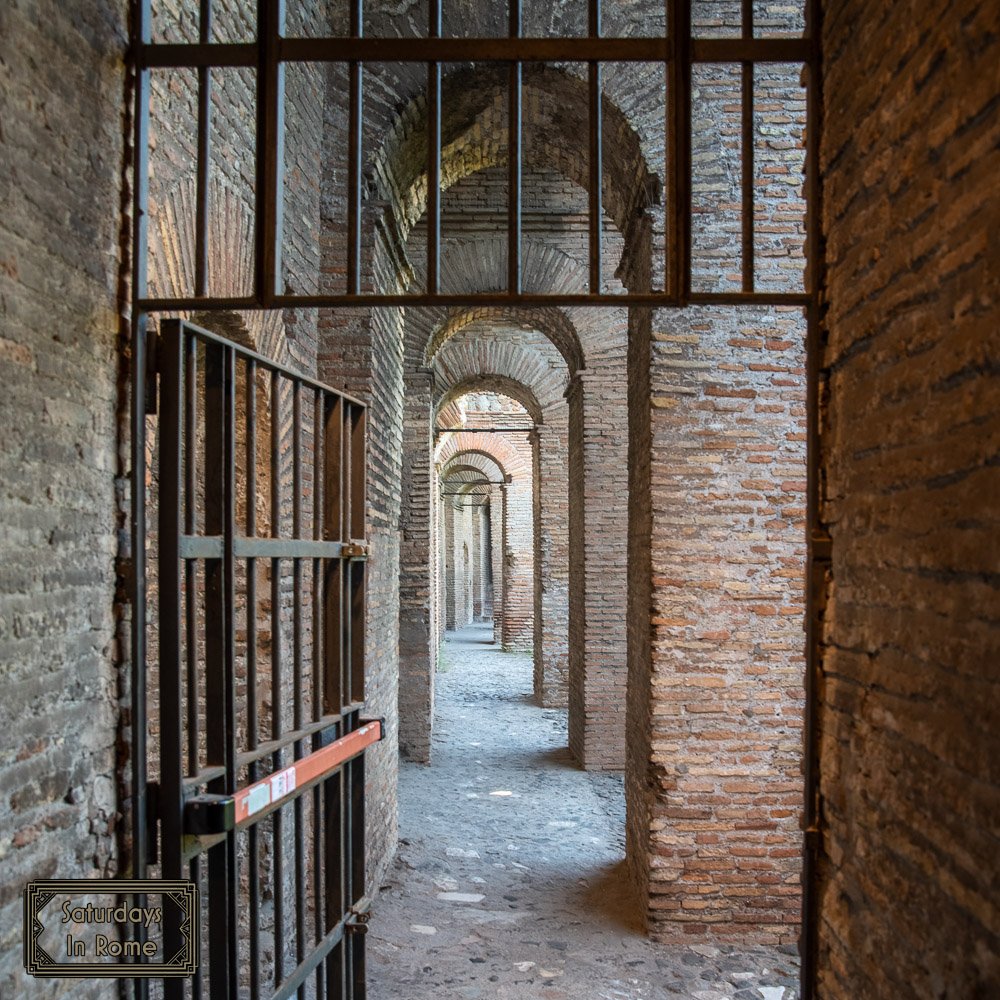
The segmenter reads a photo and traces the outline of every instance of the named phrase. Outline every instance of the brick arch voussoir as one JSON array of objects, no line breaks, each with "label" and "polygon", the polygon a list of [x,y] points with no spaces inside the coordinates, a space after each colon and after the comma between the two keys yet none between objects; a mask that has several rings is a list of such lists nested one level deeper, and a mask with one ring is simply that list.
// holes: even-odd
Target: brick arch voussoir
[{"label": "brick arch voussoir", "polygon": [[424,351],[424,363],[430,365],[440,350],[451,340],[473,325],[514,326],[527,331],[535,331],[546,337],[560,353],[566,364],[570,378],[585,367],[584,353],[579,336],[572,322],[562,310],[554,307],[538,308],[524,308],[508,306],[457,308],[450,311],[429,331]]}]

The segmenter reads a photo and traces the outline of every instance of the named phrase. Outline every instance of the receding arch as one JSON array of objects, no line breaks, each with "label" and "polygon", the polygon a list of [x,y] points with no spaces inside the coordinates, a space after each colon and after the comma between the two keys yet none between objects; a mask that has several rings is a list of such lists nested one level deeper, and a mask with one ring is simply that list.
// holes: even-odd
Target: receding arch
[{"label": "receding arch", "polygon": [[425,363],[430,364],[443,346],[470,326],[481,324],[496,326],[507,325],[541,333],[553,344],[565,360],[570,377],[585,368],[584,352],[575,326],[562,310],[554,307],[528,308],[503,306],[453,309],[431,330],[424,354]]},{"label": "receding arch", "polygon": [[535,424],[543,423],[542,407],[531,388],[508,376],[499,374],[480,374],[467,376],[444,390],[435,407],[435,416],[446,405],[464,395],[471,393],[495,393],[513,400],[522,406]]},{"label": "receding arch", "polygon": [[[547,65],[526,65],[523,70],[522,100],[523,116],[523,162],[529,166],[556,170],[589,191],[589,136],[587,80],[558,67]],[[442,79],[442,186],[446,188],[476,170],[507,163],[506,99],[508,74],[503,66],[479,66],[460,66]],[[659,199],[659,179],[649,171],[639,137],[617,104],[604,94],[602,108],[605,157],[602,192],[606,210],[620,232],[628,240],[636,220]],[[400,207],[404,238],[425,209],[427,184],[426,163],[427,106],[425,95],[417,95],[405,107],[375,159],[374,178],[382,197]]]}]

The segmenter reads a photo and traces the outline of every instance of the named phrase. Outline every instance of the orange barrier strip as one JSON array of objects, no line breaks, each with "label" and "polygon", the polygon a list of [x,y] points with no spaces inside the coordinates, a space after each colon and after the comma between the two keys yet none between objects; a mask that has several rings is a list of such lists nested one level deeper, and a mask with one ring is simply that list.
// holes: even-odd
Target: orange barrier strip
[{"label": "orange barrier strip", "polygon": [[305,757],[286,768],[236,792],[234,796],[236,826],[240,825],[262,810],[293,796],[295,789],[334,770],[343,763],[358,755],[372,744],[381,740],[383,735],[381,720],[375,720],[364,725],[327,746]]}]

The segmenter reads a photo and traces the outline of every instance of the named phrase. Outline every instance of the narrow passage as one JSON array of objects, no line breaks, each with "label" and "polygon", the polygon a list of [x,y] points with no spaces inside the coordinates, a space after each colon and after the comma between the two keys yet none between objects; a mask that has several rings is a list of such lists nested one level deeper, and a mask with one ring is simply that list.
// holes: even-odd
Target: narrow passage
[{"label": "narrow passage", "polygon": [[402,762],[400,777],[400,850],[376,900],[368,938],[370,1000],[528,1000],[655,1000],[682,997],[698,1000],[793,1000],[797,995],[797,961],[793,950],[654,945],[641,936],[633,922],[624,870],[624,802],[621,776],[583,772],[573,765],[566,746],[566,711],[541,709],[531,701],[532,665],[529,655],[505,653],[492,643],[492,627],[476,624],[452,634],[443,649],[443,670],[437,674],[435,734],[431,767]]}]

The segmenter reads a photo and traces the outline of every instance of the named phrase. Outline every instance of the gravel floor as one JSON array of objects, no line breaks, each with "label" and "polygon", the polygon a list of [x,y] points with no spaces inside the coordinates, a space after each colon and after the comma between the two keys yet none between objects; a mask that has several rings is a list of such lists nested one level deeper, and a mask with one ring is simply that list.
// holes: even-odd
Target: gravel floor
[{"label": "gravel floor", "polygon": [[623,874],[624,803],[621,776],[585,773],[573,767],[566,748],[565,711],[542,710],[531,702],[531,657],[500,652],[487,626],[474,626],[449,635],[438,680],[433,766],[402,763],[400,779],[400,850],[376,900],[368,937],[370,1000],[464,1000],[483,997],[504,1000],[657,1000],[680,997],[696,1000],[796,1000],[797,959],[792,950],[653,945],[637,932]]}]

